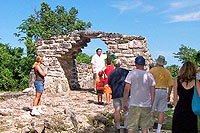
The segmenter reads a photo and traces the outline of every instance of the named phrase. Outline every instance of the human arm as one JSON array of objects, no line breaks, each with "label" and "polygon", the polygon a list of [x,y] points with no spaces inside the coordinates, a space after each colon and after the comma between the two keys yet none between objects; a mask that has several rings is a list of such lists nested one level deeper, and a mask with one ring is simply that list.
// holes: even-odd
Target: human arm
[{"label": "human arm", "polygon": [[151,104],[152,106],[154,101],[155,95],[155,86],[151,86],[150,90],[151,96]]},{"label": "human arm", "polygon": [[124,91],[123,102],[124,100],[124,111],[127,111],[128,109],[128,105],[127,100],[129,93],[131,85],[132,84],[126,83]]},{"label": "human arm", "polygon": [[44,77],[47,75],[41,68],[39,65],[36,65],[35,68],[40,74],[41,75]]},{"label": "human arm", "polygon": [[170,86],[168,90],[168,103],[170,101],[170,97],[172,89],[173,86]]},{"label": "human arm", "polygon": [[173,87],[173,98],[174,106],[176,106],[178,98],[177,91],[177,78],[174,82]]},{"label": "human arm", "polygon": [[102,71],[104,75],[105,78],[108,78],[105,72],[106,68],[106,67],[105,65],[102,69]]},{"label": "human arm", "polygon": [[94,66],[95,65],[91,64],[92,69],[92,73],[94,73]]},{"label": "human arm", "polygon": [[111,49],[106,53],[107,55],[108,56],[110,52],[113,52],[113,49]]}]

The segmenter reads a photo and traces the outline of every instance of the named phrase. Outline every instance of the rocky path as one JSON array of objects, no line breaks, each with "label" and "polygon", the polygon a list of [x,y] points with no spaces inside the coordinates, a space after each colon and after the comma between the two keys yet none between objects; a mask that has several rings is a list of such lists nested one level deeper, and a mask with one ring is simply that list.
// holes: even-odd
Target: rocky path
[{"label": "rocky path", "polygon": [[[113,108],[112,105],[99,105],[96,103],[97,97],[92,90],[82,90],[80,91],[69,91],[64,93],[48,94],[43,93],[42,100],[42,107],[45,113],[44,115],[38,116],[31,116],[30,113],[34,96],[34,91],[26,93],[18,92],[20,93],[12,93],[8,92],[4,93],[0,93],[0,132],[5,133],[22,133],[31,132],[39,133],[43,132],[45,133],[60,132],[64,133],[83,132],[114,132],[113,124],[113,120],[110,118],[109,114],[113,112]],[[166,130],[162,132],[167,132]]]}]

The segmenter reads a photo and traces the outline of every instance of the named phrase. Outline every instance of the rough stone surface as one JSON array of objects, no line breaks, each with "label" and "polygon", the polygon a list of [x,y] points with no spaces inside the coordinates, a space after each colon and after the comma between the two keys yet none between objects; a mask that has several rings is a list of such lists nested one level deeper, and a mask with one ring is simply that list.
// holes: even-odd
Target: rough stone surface
[{"label": "rough stone surface", "polygon": [[[77,91],[73,91],[69,90],[69,91],[62,93],[58,93],[54,94],[46,93],[47,90],[45,90],[42,96],[42,108],[45,114],[40,116],[31,116],[30,113],[32,109],[32,103],[35,95],[33,90],[27,93],[21,93],[23,92],[16,93],[12,93],[8,92],[4,93],[0,93],[0,133],[26,133],[30,132],[37,133],[53,133],[57,132],[62,133],[91,133],[96,132],[101,133],[105,132],[107,133],[111,133],[115,132],[115,127],[113,126],[114,120],[110,121],[110,117],[106,117],[105,113],[111,116],[114,110],[112,105],[98,105],[96,101],[97,101],[97,96],[92,89],[84,89]],[[171,133],[171,131],[161,131],[161,133]],[[121,132],[123,132],[123,128],[122,126]],[[155,129],[151,131],[151,132],[155,132]],[[105,101],[105,95],[104,98]]]},{"label": "rough stone surface", "polygon": [[85,132],[89,130],[93,132],[96,130],[89,122],[88,118],[92,118],[99,115],[100,117],[104,113],[113,111],[111,104],[106,106],[102,105],[95,104],[97,100],[96,94],[93,94],[93,91],[83,90],[81,91],[68,91],[64,93],[59,93],[51,95],[50,93],[44,93],[42,96],[42,108],[46,114],[39,116],[31,116],[30,113],[32,109],[32,104],[34,97],[34,91],[26,93],[11,93],[9,92],[0,94],[1,99],[0,104],[0,132],[4,133],[7,132],[19,132],[23,133],[28,132],[32,132],[34,131],[40,133],[43,131],[47,132]]},{"label": "rough stone surface", "polygon": [[[152,61],[151,55],[148,50],[146,38],[141,36],[130,36],[117,33],[108,33],[97,31],[88,31],[82,30],[78,31],[71,32],[65,35],[58,35],[46,40],[36,40],[36,44],[38,55],[43,56],[45,72],[47,72],[45,87],[51,92],[58,92],[66,91],[70,89],[73,90],[83,88],[92,88],[93,86],[91,83],[91,72],[92,71],[88,70],[88,74],[84,69],[84,73],[80,73],[82,66],[76,64],[75,58],[90,41],[90,40],[94,38],[98,38],[102,40],[106,44],[108,48],[112,48],[114,53],[118,58],[123,60],[123,65],[121,66],[127,69],[131,70],[135,68],[135,65],[133,60],[137,56],[142,55],[146,60],[146,64],[145,69],[148,69]],[[85,77],[87,80],[83,81],[81,77]],[[88,86],[83,82],[89,82]],[[85,67],[89,69],[91,68]]]}]

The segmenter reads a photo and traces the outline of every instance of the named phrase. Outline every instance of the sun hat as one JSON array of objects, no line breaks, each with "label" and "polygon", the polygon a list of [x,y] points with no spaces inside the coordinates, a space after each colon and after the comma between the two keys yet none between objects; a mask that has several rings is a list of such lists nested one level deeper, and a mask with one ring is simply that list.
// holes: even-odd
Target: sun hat
[{"label": "sun hat", "polygon": [[161,55],[160,54],[157,60],[156,58],[156,62],[160,65],[166,65],[167,63],[167,61],[165,61],[165,57]]},{"label": "sun hat", "polygon": [[137,58],[136,56],[135,63],[136,64],[144,66],[145,64],[145,58],[144,60],[143,56],[138,56]]}]

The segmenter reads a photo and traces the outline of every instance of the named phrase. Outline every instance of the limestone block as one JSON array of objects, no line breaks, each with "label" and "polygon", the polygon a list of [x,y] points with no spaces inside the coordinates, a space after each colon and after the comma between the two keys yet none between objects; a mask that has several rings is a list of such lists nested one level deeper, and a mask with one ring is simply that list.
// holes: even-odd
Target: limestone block
[{"label": "limestone block", "polygon": [[113,53],[121,53],[121,50],[119,49],[113,49]]},{"label": "limestone block", "polygon": [[133,50],[131,49],[127,49],[129,50],[121,50],[121,53],[124,54],[132,54],[133,52]]},{"label": "limestone block", "polygon": [[59,39],[55,40],[55,43],[63,43],[64,41],[64,39]]},{"label": "limestone block", "polygon": [[143,48],[144,46],[142,41],[135,41],[134,44],[133,48]]},{"label": "limestone block", "polygon": [[73,46],[69,43],[65,43],[67,44],[60,44],[60,47],[64,49],[71,49],[72,47]]},{"label": "limestone block", "polygon": [[118,44],[118,48],[121,49],[128,49],[128,43],[124,43],[126,44]]},{"label": "limestone block", "polygon": [[74,37],[73,40],[78,41],[82,39],[79,37]]},{"label": "limestone block", "polygon": [[121,53],[115,53],[115,56],[120,57],[124,55]]},{"label": "limestone block", "polygon": [[136,56],[133,54],[123,54],[123,56],[127,58]]},{"label": "limestone block", "polygon": [[117,49],[117,45],[113,45],[109,44],[108,47],[110,49]]},{"label": "limestone block", "polygon": [[44,40],[44,44],[53,44],[55,42],[52,40]]}]

